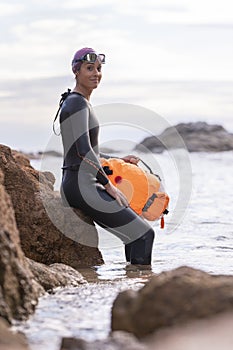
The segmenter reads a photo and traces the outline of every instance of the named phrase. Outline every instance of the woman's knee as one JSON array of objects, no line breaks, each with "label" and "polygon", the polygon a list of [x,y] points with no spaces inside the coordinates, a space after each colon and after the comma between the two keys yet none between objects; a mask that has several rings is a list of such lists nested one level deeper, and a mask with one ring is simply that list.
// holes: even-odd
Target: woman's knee
[{"label": "woman's knee", "polygon": [[142,240],[151,241],[153,242],[155,234],[154,230],[151,228],[141,237]]}]

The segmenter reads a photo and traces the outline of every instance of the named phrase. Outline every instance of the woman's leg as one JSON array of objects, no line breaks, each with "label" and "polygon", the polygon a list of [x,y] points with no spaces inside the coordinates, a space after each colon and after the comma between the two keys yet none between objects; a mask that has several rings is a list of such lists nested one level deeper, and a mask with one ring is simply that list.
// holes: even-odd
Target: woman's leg
[{"label": "woman's leg", "polygon": [[[63,186],[63,191],[70,206],[78,208],[82,210],[94,220],[98,224],[121,239],[125,246],[126,260],[133,264],[142,264],[147,265],[151,264],[151,258],[154,236],[154,232],[150,225],[140,217],[129,207],[120,206],[114,198],[110,196],[102,186],[96,183],[96,182],[90,174],[86,173],[79,177],[79,181],[76,180],[67,182],[65,186]],[[77,183],[79,183],[79,187],[77,189]]]},{"label": "woman's leg", "polygon": [[118,203],[110,196],[109,196],[107,192],[100,189],[100,196],[105,199],[108,203],[115,202],[116,209],[109,213],[102,210],[97,210],[89,207],[86,212],[93,218],[93,220],[108,231],[112,233],[122,240],[125,244],[125,252],[126,260],[132,264],[149,265],[151,264],[152,250],[154,238],[154,231],[149,224],[140,217],[130,208],[120,207]]},{"label": "woman's leg", "polygon": [[129,244],[125,245],[125,249],[126,261],[131,262],[131,264],[151,265],[152,250],[154,238],[154,233],[153,229],[151,229],[145,234],[140,238]]}]

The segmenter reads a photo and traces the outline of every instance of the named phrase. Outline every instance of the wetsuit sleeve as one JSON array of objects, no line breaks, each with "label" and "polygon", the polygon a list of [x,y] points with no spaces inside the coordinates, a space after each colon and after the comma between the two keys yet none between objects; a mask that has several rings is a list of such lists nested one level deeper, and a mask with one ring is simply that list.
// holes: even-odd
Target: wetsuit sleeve
[{"label": "wetsuit sleeve", "polygon": [[90,170],[94,173],[97,179],[101,184],[106,185],[109,181],[100,163],[98,158],[91,145],[89,133],[89,110],[87,106],[83,108],[70,116],[72,130],[76,148],[77,152],[77,155],[85,161],[90,166]]}]

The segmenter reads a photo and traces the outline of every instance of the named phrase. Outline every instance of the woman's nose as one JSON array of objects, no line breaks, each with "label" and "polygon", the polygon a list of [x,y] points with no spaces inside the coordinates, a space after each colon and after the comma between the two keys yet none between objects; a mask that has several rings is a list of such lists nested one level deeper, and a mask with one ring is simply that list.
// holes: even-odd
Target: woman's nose
[{"label": "woman's nose", "polygon": [[94,74],[97,75],[100,73],[98,69],[99,68],[95,68],[94,70]]}]

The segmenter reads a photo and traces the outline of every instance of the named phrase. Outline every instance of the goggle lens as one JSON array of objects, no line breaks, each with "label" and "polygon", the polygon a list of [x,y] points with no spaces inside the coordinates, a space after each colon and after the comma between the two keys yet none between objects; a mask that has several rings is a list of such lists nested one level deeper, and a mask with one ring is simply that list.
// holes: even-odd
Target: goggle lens
[{"label": "goggle lens", "polygon": [[80,58],[79,61],[86,61],[91,63],[95,63],[97,59],[103,64],[104,62],[105,64],[105,56],[104,54],[88,53],[87,54]]}]

